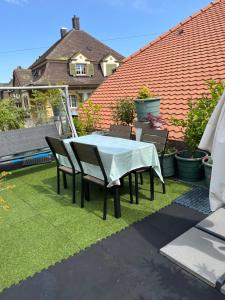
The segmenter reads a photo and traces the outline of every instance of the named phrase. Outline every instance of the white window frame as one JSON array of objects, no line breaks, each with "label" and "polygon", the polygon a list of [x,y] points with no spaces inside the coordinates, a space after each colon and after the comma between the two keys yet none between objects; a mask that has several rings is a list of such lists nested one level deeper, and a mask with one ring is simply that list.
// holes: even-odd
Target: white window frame
[{"label": "white window frame", "polygon": [[[69,95],[69,99],[70,107],[72,108],[76,108],[77,106],[77,102],[78,100],[76,96],[77,95]],[[75,97],[76,105],[76,106],[73,106],[73,102],[72,97]]]},{"label": "white window frame", "polygon": [[83,63],[76,63],[76,75],[80,76],[84,76],[87,75],[87,64]]}]

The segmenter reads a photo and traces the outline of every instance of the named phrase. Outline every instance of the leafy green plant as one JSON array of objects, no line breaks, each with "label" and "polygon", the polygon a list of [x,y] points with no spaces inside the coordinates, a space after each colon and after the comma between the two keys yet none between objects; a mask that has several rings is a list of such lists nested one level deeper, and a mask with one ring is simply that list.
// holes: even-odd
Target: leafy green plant
[{"label": "leafy green plant", "polygon": [[167,155],[172,154],[176,153],[176,151],[177,151],[175,147],[170,146],[166,146],[165,150],[165,154],[169,154]]},{"label": "leafy green plant", "polygon": [[154,95],[147,86],[141,86],[143,87],[139,87],[141,88],[139,89],[137,98],[140,99],[153,98],[154,96]]},{"label": "leafy green plant", "polygon": [[93,103],[93,101],[89,99],[90,100],[86,100],[84,103],[80,104],[80,110],[79,108],[80,114],[79,119],[84,125],[85,130],[87,133],[91,132],[99,126],[99,122],[101,117],[101,112],[102,108],[101,105]]},{"label": "leafy green plant", "polygon": [[133,99],[126,97],[118,100],[116,104],[113,108],[112,110],[113,114],[113,119],[116,124],[128,125],[132,125],[135,117],[135,107]]},{"label": "leafy green plant", "polygon": [[19,108],[17,107],[14,99],[10,98],[0,101],[0,130],[3,131],[21,128],[24,127],[25,123],[25,112],[23,108]]},{"label": "leafy green plant", "polygon": [[59,89],[49,89],[45,91],[34,90],[32,93],[30,101],[31,109],[30,109],[34,119],[37,124],[45,123],[48,119],[48,115],[47,106],[50,104],[53,110],[59,108],[61,104],[61,93]]},{"label": "leafy green plant", "polygon": [[225,81],[219,81],[211,80],[207,82],[209,90],[209,95],[203,95],[200,99],[194,100],[188,100],[188,110],[186,118],[183,120],[175,118],[171,118],[170,123],[173,125],[181,127],[181,129],[184,135],[184,140],[186,144],[189,151],[193,154],[197,148],[199,144],[209,119],[223,92],[225,88]]},{"label": "leafy green plant", "polygon": [[75,126],[78,136],[82,136],[87,134],[85,123],[78,117],[76,117],[73,119],[74,125]]}]

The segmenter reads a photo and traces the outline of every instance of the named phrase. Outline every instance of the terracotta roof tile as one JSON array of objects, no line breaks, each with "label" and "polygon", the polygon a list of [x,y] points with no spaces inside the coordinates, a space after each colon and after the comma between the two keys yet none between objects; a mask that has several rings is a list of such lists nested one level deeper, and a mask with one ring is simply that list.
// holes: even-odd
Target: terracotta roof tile
[{"label": "terracotta roof tile", "polygon": [[[149,44],[137,51],[129,57],[123,60],[123,63],[112,76],[107,79],[92,95],[92,100],[97,103],[102,103],[103,109],[101,127],[108,127],[112,121],[111,106],[115,101],[124,96],[136,97],[138,90],[140,86],[147,85],[155,95],[161,96],[161,114],[167,121],[173,116],[184,118],[187,110],[187,102],[190,98],[195,99],[208,92],[206,81],[212,79],[225,79],[225,28],[224,24],[225,14],[225,0],[216,0],[201,10],[197,12]],[[182,134],[177,127],[169,125],[170,135],[171,138],[181,138]],[[182,28],[182,31],[177,31]]]}]

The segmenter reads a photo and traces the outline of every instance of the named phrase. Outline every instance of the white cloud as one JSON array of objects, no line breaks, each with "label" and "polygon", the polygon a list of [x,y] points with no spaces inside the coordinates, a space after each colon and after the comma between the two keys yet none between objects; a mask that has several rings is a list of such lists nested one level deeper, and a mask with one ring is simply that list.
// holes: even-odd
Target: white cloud
[{"label": "white cloud", "polygon": [[28,0],[3,0],[6,2],[10,4],[22,6],[28,3]]}]

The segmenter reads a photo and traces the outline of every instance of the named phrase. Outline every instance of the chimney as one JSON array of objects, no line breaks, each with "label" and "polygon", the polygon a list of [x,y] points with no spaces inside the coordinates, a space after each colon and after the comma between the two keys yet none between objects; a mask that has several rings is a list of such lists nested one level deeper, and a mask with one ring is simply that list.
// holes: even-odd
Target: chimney
[{"label": "chimney", "polygon": [[72,25],[75,30],[80,30],[80,26],[79,17],[78,17],[74,15],[72,19]]},{"label": "chimney", "polygon": [[61,38],[62,38],[66,35],[67,31],[67,28],[63,27],[60,29]]}]

